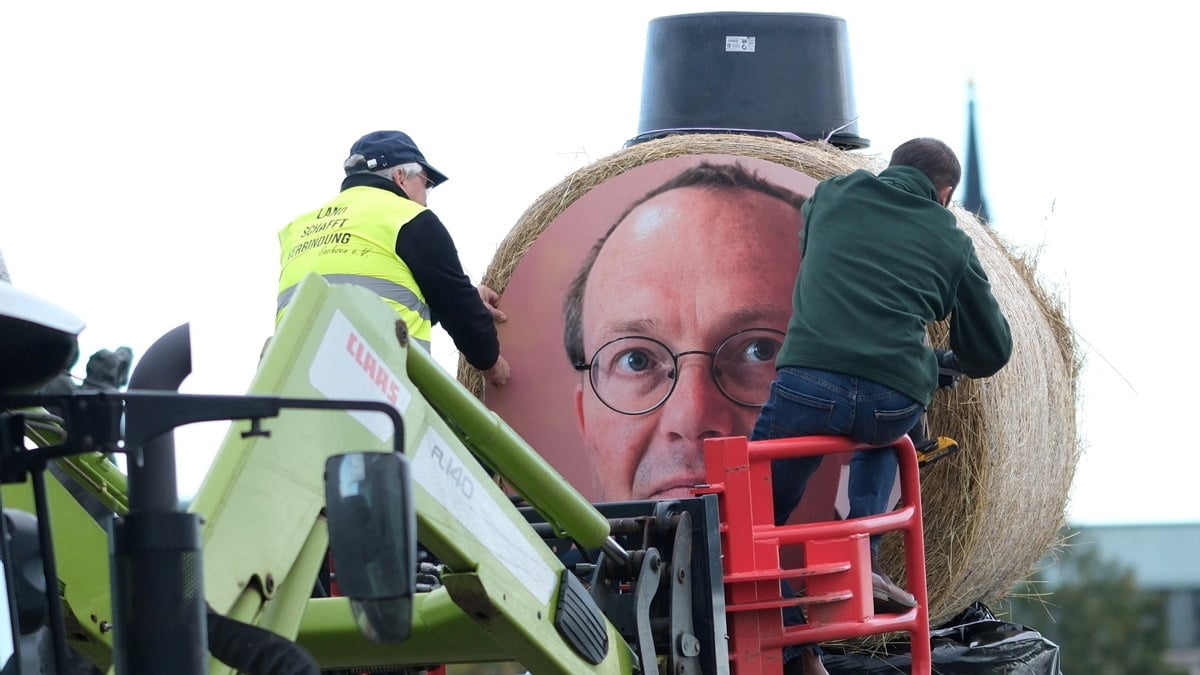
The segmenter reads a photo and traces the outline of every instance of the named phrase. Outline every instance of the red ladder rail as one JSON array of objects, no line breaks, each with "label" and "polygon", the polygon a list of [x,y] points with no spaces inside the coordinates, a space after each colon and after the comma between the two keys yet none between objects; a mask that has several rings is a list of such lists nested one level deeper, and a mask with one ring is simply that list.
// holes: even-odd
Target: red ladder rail
[{"label": "red ladder rail", "polygon": [[[773,459],[841,453],[868,448],[839,436],[811,436],[749,442],[745,437],[709,439],[704,443],[707,485],[694,489],[697,494],[712,493],[718,495],[732,675],[782,675],[782,648],[905,630],[909,634],[913,673],[931,673],[931,655],[918,462],[914,446],[906,436],[897,442],[901,491],[900,505],[889,513],[846,520],[776,526],[774,522],[770,465]],[[869,536],[895,530],[903,531],[907,588],[917,598],[918,607],[899,614],[875,614],[872,592]],[[804,549],[804,567],[783,569],[781,565],[780,547],[799,543]],[[806,624],[783,626],[782,608],[803,605],[807,618]],[[804,586],[805,594],[792,598],[782,598],[780,581]]]}]

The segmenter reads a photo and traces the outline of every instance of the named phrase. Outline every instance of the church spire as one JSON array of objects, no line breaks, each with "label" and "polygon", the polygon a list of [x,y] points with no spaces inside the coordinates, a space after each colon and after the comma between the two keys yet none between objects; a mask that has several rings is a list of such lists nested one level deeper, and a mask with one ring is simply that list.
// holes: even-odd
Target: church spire
[{"label": "church spire", "polygon": [[968,81],[968,120],[966,153],[964,170],[962,204],[966,209],[974,214],[985,224],[989,222],[990,218],[982,191],[979,154],[976,129],[974,85],[973,81]]}]

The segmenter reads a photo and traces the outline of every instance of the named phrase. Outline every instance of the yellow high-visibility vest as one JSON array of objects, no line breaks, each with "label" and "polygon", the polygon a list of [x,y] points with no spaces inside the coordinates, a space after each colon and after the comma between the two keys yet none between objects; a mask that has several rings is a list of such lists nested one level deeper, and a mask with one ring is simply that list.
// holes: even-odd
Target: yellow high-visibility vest
[{"label": "yellow high-visibility vest", "polygon": [[281,263],[276,322],[281,318],[300,281],[310,273],[318,273],[330,283],[357,285],[369,289],[390,305],[406,323],[409,335],[428,349],[432,334],[431,314],[423,294],[413,278],[409,267],[394,251],[400,229],[427,208],[387,190],[365,186],[347,188],[325,205],[296,219],[279,232]]}]

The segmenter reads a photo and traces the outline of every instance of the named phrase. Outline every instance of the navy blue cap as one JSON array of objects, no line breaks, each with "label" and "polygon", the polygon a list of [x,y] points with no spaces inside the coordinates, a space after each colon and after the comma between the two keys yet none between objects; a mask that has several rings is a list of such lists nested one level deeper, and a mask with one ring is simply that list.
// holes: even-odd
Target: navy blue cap
[{"label": "navy blue cap", "polygon": [[346,175],[367,171],[373,171],[384,168],[415,162],[421,165],[432,182],[431,188],[445,182],[448,178],[429,164],[409,135],[400,131],[375,131],[364,136],[354,143],[344,164]]}]

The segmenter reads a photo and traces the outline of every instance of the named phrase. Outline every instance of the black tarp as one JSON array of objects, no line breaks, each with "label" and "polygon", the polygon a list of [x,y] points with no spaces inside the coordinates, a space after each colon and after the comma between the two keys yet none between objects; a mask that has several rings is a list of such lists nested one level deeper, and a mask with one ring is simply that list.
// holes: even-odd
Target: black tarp
[{"label": "black tarp", "polygon": [[[983,603],[975,603],[947,623],[931,632],[932,672],[939,675],[1019,673],[1026,675],[1061,675],[1059,647],[1031,627],[998,620]],[[889,643],[883,651],[840,650],[832,646],[823,646],[825,653],[822,660],[830,674],[883,674],[908,673],[912,664],[908,643]]]}]

